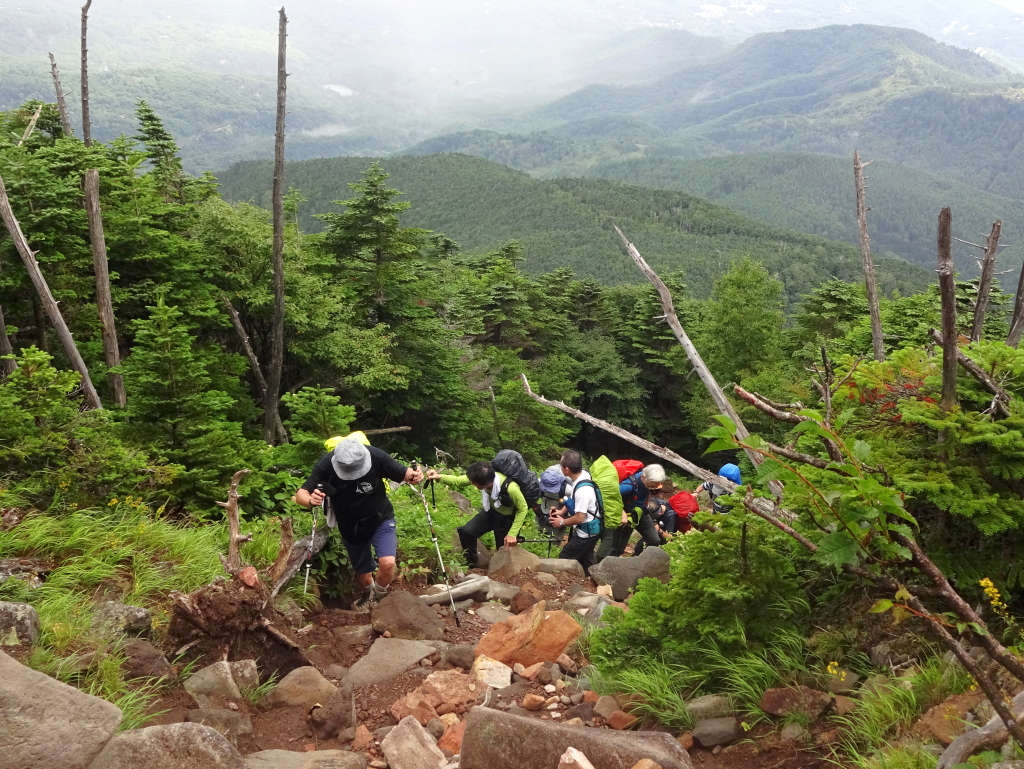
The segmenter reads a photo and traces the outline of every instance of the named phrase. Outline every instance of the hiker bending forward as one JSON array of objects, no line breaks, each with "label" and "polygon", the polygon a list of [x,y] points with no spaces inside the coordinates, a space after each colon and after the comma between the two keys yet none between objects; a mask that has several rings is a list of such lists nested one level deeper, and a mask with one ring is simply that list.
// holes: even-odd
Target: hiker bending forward
[{"label": "hiker bending forward", "polygon": [[550,518],[552,526],[559,528],[563,526],[573,526],[572,532],[558,558],[576,560],[582,565],[585,575],[589,577],[589,568],[592,564],[594,549],[601,532],[601,517],[603,513],[598,489],[589,472],[584,470],[581,456],[577,451],[569,450],[561,454],[560,465],[561,471],[570,481],[562,506],[552,510]]},{"label": "hiker bending forward", "polygon": [[622,497],[624,510],[620,521],[608,523],[618,523],[617,527],[607,532],[599,556],[622,556],[635,528],[647,546],[659,546],[661,541],[653,515],[646,508],[652,492],[660,491],[667,480],[667,475],[661,465],[652,464],[644,467],[641,471],[626,478],[620,484],[620,493]]},{"label": "hiker bending forward", "polygon": [[305,507],[322,505],[326,497],[325,513],[329,527],[338,528],[349,556],[357,582],[363,590],[363,595],[356,603],[356,608],[367,608],[383,598],[394,576],[397,547],[397,537],[394,510],[387,493],[387,480],[417,484],[423,480],[422,472],[408,468],[378,448],[365,446],[356,440],[349,438],[342,441],[316,464],[313,471],[296,495],[296,502]]},{"label": "hiker bending forward", "polygon": [[489,532],[494,532],[496,547],[504,546],[506,550],[518,545],[518,536],[525,523],[530,509],[518,482],[498,473],[488,461],[478,461],[468,468],[466,474],[460,476],[439,474],[434,470],[428,470],[426,478],[458,489],[473,486],[482,492],[482,509],[468,522],[457,529],[466,560],[471,568],[476,568],[478,561],[478,538]]}]

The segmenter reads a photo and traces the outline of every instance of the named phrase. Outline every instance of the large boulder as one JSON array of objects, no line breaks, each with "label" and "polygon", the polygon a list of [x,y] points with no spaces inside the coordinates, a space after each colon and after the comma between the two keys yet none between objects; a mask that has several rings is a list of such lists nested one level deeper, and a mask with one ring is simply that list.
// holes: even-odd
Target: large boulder
[{"label": "large boulder", "polygon": [[764,692],[761,703],[761,709],[768,714],[778,716],[787,716],[793,713],[801,713],[812,719],[816,718],[830,705],[832,700],[830,695],[804,686],[769,689]]},{"label": "large boulder", "polygon": [[122,714],[116,706],[99,698],[87,694],[22,665],[0,651],[0,765],[22,769],[85,769],[119,728]]},{"label": "large boulder", "polygon": [[0,602],[0,646],[31,645],[37,641],[40,633],[40,622],[36,610],[28,604],[17,602]]},{"label": "large boulder", "polygon": [[232,710],[216,708],[200,708],[188,711],[185,718],[186,722],[208,726],[214,729],[228,740],[232,745],[237,746],[239,736],[251,735],[253,731],[252,723],[249,716]]},{"label": "large boulder", "polygon": [[692,731],[692,736],[697,743],[706,748],[713,748],[720,745],[728,745],[735,741],[738,735],[738,722],[737,718],[730,716],[705,719],[697,722]]},{"label": "large boulder", "polygon": [[409,716],[402,719],[398,725],[388,733],[381,744],[381,749],[391,769],[439,769],[447,763],[444,753],[437,747],[435,740],[414,717]]},{"label": "large boulder", "polygon": [[381,634],[388,632],[392,638],[415,640],[442,640],[445,624],[430,607],[419,598],[405,591],[395,591],[390,593],[371,611],[371,622],[374,631]]},{"label": "large boulder", "polygon": [[506,549],[500,548],[492,555],[488,568],[488,574],[492,579],[501,581],[509,578],[525,570],[540,571],[541,559],[533,553],[519,546]]},{"label": "large boulder", "polygon": [[642,578],[649,577],[666,582],[670,579],[670,556],[659,547],[650,547],[645,549],[641,555],[633,557],[611,557],[605,558],[590,569],[590,575],[598,585],[607,585],[611,587],[613,596],[616,601],[624,601]]},{"label": "large boulder", "polygon": [[357,725],[355,700],[351,683],[345,680],[337,687],[329,700],[310,714],[310,726],[321,740],[335,739],[343,730],[354,729]]},{"label": "large boulder", "polygon": [[582,627],[564,611],[545,612],[545,601],[540,601],[528,611],[493,625],[477,646],[475,652],[477,656],[485,655],[512,667],[518,662],[526,667],[542,662],[556,660],[582,632]]},{"label": "large boulder", "polygon": [[927,711],[915,724],[912,730],[913,734],[924,739],[937,741],[947,746],[969,728],[966,719],[967,713],[985,699],[983,692],[976,691],[950,697]]},{"label": "large boulder", "polygon": [[541,558],[539,570],[543,573],[555,574],[565,572],[573,574],[581,578],[585,576],[583,568],[579,561],[572,559],[550,558]]},{"label": "large boulder", "polygon": [[358,688],[393,679],[421,661],[435,653],[435,649],[423,642],[403,639],[385,638],[378,638],[373,644],[367,654],[354,663],[349,672],[348,679],[354,688]]},{"label": "large boulder", "polygon": [[327,705],[338,691],[337,687],[329,681],[315,668],[310,665],[296,669],[286,675],[268,694],[265,700],[270,707],[300,707],[307,711],[315,705]]},{"label": "large boulder", "polygon": [[298,752],[279,749],[263,751],[246,756],[244,760],[248,769],[366,769],[366,755],[360,752],[337,750],[327,750],[308,752]]},{"label": "large boulder", "polygon": [[230,701],[238,701],[242,699],[242,695],[235,680],[229,662],[221,661],[212,664],[193,673],[184,683],[184,688],[188,693],[201,702],[201,697],[216,697]]},{"label": "large boulder", "polygon": [[146,678],[158,679],[167,678],[173,675],[173,670],[163,653],[149,642],[139,639],[133,639],[126,642],[121,648],[126,658],[124,666],[125,677],[129,679]]},{"label": "large boulder", "polygon": [[689,755],[671,735],[659,732],[634,732],[588,729],[520,716],[489,708],[475,707],[469,713],[461,747],[459,769],[491,769],[513,763],[521,769],[549,769],[556,766],[568,747],[584,750],[596,769],[631,769],[640,759],[649,758],[665,769],[693,769]]},{"label": "large boulder", "polygon": [[213,728],[194,723],[178,723],[122,732],[110,740],[87,769],[247,769],[242,757],[230,742]]},{"label": "large boulder", "polygon": [[93,616],[93,627],[101,633],[110,637],[134,637],[138,636],[149,637],[152,631],[152,618],[150,612],[145,608],[125,604],[119,601],[112,600],[98,603]]}]

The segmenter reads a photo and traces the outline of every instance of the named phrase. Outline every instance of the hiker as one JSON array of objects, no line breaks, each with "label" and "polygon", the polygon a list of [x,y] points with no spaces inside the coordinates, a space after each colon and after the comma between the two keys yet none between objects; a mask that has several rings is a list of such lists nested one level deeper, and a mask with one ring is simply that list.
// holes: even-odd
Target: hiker
[{"label": "hiker", "polygon": [[[717,500],[721,497],[732,494],[727,488],[713,481],[705,481],[692,492],[696,496],[702,491],[707,491],[712,504],[712,511],[717,514],[727,514],[732,507]],[[734,464],[729,463],[722,466],[719,472],[719,476],[737,485],[742,483],[740,469]]]},{"label": "hiker", "polygon": [[583,469],[582,457],[577,451],[567,450],[561,455],[560,470],[569,481],[561,506],[550,513],[552,527],[572,526],[572,531],[565,545],[559,554],[559,558],[576,560],[582,565],[585,576],[589,576],[589,569],[592,564],[594,550],[602,529],[603,507],[600,490],[590,474]]},{"label": "hiker", "polygon": [[[659,539],[659,544],[663,545],[670,541],[676,531],[677,521],[677,514],[667,501],[650,497],[644,507],[645,512],[649,514],[654,523]],[[641,538],[634,548],[634,555],[640,555],[648,542]]]},{"label": "hiker", "polygon": [[[518,452],[503,449],[492,462],[478,461],[469,466],[464,476],[443,475],[432,469],[427,471],[427,481],[437,481],[457,489],[473,486],[482,492],[482,508],[469,522],[457,529],[465,558],[471,569],[478,564],[478,539],[489,531],[494,533],[496,547],[503,547],[507,550],[518,545],[518,537],[527,520],[528,513],[538,505],[540,494],[538,481]],[[503,468],[516,470],[512,473],[498,471]],[[533,486],[524,493],[524,485]],[[527,500],[527,494],[534,499]]]},{"label": "hiker", "polygon": [[652,492],[660,491],[668,478],[662,466],[657,464],[646,466],[621,481],[619,488],[624,508],[618,527],[608,530],[598,555],[613,557],[621,556],[625,550],[634,529],[639,533],[646,545],[657,546],[662,544],[652,514],[645,509]]},{"label": "hiker", "polygon": [[395,573],[397,538],[394,510],[387,493],[387,480],[419,484],[423,477],[422,472],[406,467],[378,448],[365,446],[356,439],[349,438],[339,442],[333,450],[318,461],[311,474],[296,494],[295,501],[304,508],[323,504],[328,526],[339,530],[350,559],[357,583],[364,591],[355,604],[356,608],[368,608],[384,597]]},{"label": "hiker", "polygon": [[564,527],[554,528],[550,522],[550,510],[559,508],[570,484],[569,479],[564,475],[560,464],[554,464],[543,471],[539,478],[541,493],[540,510],[535,517],[538,530],[549,538],[561,541],[565,533]]}]

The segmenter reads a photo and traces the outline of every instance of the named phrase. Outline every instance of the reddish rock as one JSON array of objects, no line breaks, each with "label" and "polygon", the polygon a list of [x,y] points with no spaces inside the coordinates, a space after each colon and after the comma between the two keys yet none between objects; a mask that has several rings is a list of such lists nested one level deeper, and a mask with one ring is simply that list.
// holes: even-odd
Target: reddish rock
[{"label": "reddish rock", "polygon": [[820,747],[839,742],[841,737],[839,729],[831,729],[818,735],[815,741],[816,746]]},{"label": "reddish rock", "polygon": [[592,703],[596,704],[600,698],[600,695],[596,691],[588,690],[583,693],[583,702],[588,703]]},{"label": "reddish rock", "polygon": [[650,759],[645,758],[637,762],[631,769],[662,769],[662,767],[654,761]]},{"label": "reddish rock", "polygon": [[360,751],[373,744],[374,740],[373,735],[365,725],[357,725],[355,736],[350,744],[353,751]]},{"label": "reddish rock", "polygon": [[519,674],[527,680],[534,681],[542,669],[544,669],[544,665],[541,661],[536,664],[523,668],[523,672]]},{"label": "reddish rock", "polygon": [[858,704],[857,700],[841,695],[836,695],[834,699],[836,708],[837,715],[844,716],[851,712]]},{"label": "reddish rock", "polygon": [[545,704],[545,698],[537,694],[529,693],[524,696],[522,702],[522,707],[527,710],[534,711],[540,710]]},{"label": "reddish rock", "polygon": [[536,586],[531,582],[526,582],[521,587],[521,591],[525,592],[534,596],[538,600],[543,600],[544,598],[543,591],[537,586]]},{"label": "reddish rock", "polygon": [[940,704],[927,711],[913,727],[912,732],[917,736],[927,739],[934,739],[947,746],[955,739],[964,733],[966,725],[964,720],[968,712],[984,699],[984,694],[979,691],[970,693],[952,696]]},{"label": "reddish rock", "polygon": [[425,696],[438,713],[455,711],[475,703],[486,688],[472,677],[458,670],[448,670],[431,673],[421,685],[415,690]]},{"label": "reddish rock", "polygon": [[556,662],[563,671],[568,673],[574,675],[578,672],[578,665],[566,654],[561,654],[556,661]]},{"label": "reddish rock", "polygon": [[607,720],[608,725],[611,729],[622,731],[630,728],[638,722],[637,717],[621,710],[617,710],[611,714]]},{"label": "reddish rock", "polygon": [[804,686],[798,686],[789,688],[776,688],[765,691],[761,703],[761,709],[766,713],[777,716],[786,716],[792,713],[802,713],[813,719],[817,718],[832,701],[830,695]]},{"label": "reddish rock", "polygon": [[538,602],[537,597],[526,591],[521,590],[513,596],[510,602],[510,610],[515,615],[521,614],[532,606]]},{"label": "reddish rock", "polygon": [[545,612],[545,601],[540,601],[527,612],[494,625],[481,640],[474,651],[477,656],[485,655],[511,666],[518,662],[527,667],[540,662],[556,660],[582,632],[582,627],[564,611]]},{"label": "reddish rock", "polygon": [[315,752],[317,748],[315,744],[313,743],[308,743],[304,745],[304,751],[307,752]]},{"label": "reddish rock", "polygon": [[246,585],[254,588],[259,581],[257,570],[251,566],[247,566],[240,571],[238,575],[239,579]]},{"label": "reddish rock", "polygon": [[393,717],[400,722],[407,716],[413,716],[422,726],[426,726],[431,720],[439,718],[429,698],[418,690],[414,690],[405,697],[394,703],[390,710]]},{"label": "reddish rock", "polygon": [[443,735],[438,741],[438,747],[442,750],[454,755],[460,753],[463,738],[466,728],[466,721],[464,720],[457,724],[447,727]]},{"label": "reddish rock", "polygon": [[678,739],[679,744],[683,747],[683,749],[688,751],[692,749],[694,744],[694,739],[691,733],[687,732],[680,735]]}]

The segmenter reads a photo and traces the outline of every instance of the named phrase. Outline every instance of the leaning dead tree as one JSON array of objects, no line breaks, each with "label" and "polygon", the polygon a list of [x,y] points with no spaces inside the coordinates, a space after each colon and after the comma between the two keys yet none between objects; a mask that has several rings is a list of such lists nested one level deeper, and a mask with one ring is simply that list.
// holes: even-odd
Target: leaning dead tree
[{"label": "leaning dead tree", "polygon": [[70,138],[74,136],[73,129],[70,120],[65,97],[54,55],[50,52],[51,71],[56,95],[57,105],[63,133],[66,138]]},{"label": "leaning dead tree", "polygon": [[995,220],[990,235],[986,236],[985,248],[973,320],[971,336],[972,343],[980,341],[987,307],[990,297],[1002,225],[1001,220]]},{"label": "leaning dead tree", "polygon": [[87,36],[88,12],[93,0],[87,0],[81,11],[81,93],[82,105],[83,139],[85,144],[88,148],[92,143],[89,104],[88,61]]},{"label": "leaning dead tree", "polygon": [[[993,400],[989,410],[983,413],[992,413],[1004,418],[1010,416],[1009,404],[1010,400],[1009,393],[996,382],[994,378],[985,371],[981,366],[966,355],[954,341],[950,345],[956,352],[956,358],[959,365],[972,376],[987,390],[993,395]],[[943,348],[945,361],[946,345],[942,335],[934,327],[930,332],[930,337],[939,347]]]},{"label": "leaning dead tree", "polygon": [[235,473],[230,482],[227,501],[217,503],[224,507],[229,529],[227,555],[220,556],[227,577],[219,577],[211,583],[187,595],[176,591],[171,594],[173,608],[168,637],[182,655],[187,651],[193,660],[201,656],[208,660],[257,659],[263,680],[275,672],[282,676],[294,669],[311,664],[288,629],[286,619],[274,606],[273,599],[297,572],[308,554],[319,552],[327,542],[326,526],[319,528],[315,538],[311,534],[295,542],[291,519],[281,519],[279,554],[274,563],[262,573],[244,563],[241,547],[253,537],[240,531],[239,485],[250,470],[244,469]]},{"label": "leaning dead tree", "polygon": [[17,146],[21,146],[32,135],[43,108],[42,102],[37,108],[25,130],[22,137],[19,141]]},{"label": "leaning dead tree", "polygon": [[102,409],[102,403],[93,385],[86,365],[52,295],[33,252],[23,233],[11,207],[3,179],[0,177],[0,216],[6,227],[23,262],[44,310],[59,338],[72,367],[79,373],[86,404],[93,409]]},{"label": "leaning dead tree", "polygon": [[873,350],[875,360],[881,362],[885,360],[882,328],[878,296],[870,247],[870,239],[867,227],[866,187],[863,169],[870,163],[862,163],[858,150],[854,152],[854,174],[856,193],[856,203],[860,245],[864,270],[866,291],[871,323]]},{"label": "leaning dead tree", "polygon": [[17,363],[13,358],[3,359],[8,356],[13,356],[14,352],[10,339],[7,333],[2,307],[0,307],[0,375],[7,376],[11,374],[17,367]]},{"label": "leaning dead tree", "polygon": [[286,99],[286,57],[287,17],[283,6],[279,13],[279,35],[277,89],[277,104],[274,171],[272,194],[274,313],[271,346],[271,358],[264,401],[264,438],[269,443],[273,443],[279,419],[279,395],[283,365],[284,347],[285,291],[283,250],[284,246],[284,166]]},{"label": "leaning dead tree", "polygon": [[[222,298],[234,328],[249,364],[259,394],[260,402],[266,402],[267,383],[256,355],[251,345],[248,334],[238,312],[233,305],[226,293]],[[280,417],[279,408],[275,412],[276,417],[275,428],[279,441],[283,443],[288,442],[288,436]]]},{"label": "leaning dead tree", "polygon": [[85,203],[88,220],[95,277],[97,309],[100,321],[105,362],[108,369],[108,381],[114,401],[120,409],[126,407],[126,395],[122,375],[113,371],[120,365],[120,357],[111,292],[106,245],[99,196],[99,172],[95,169],[89,169],[85,172],[84,183]]},{"label": "leaning dead tree", "polygon": [[[615,229],[632,259],[658,292],[665,319],[701,380],[711,395],[720,413],[733,421],[739,433],[745,436],[749,434],[735,409],[724,393],[683,328],[674,309],[674,303],[669,289],[656,273],[646,262],[635,247],[616,225]],[[746,452],[756,468],[762,460],[755,452]],[[772,482],[771,489],[777,496],[782,494],[782,485]]]},{"label": "leaning dead tree", "polygon": [[941,302],[942,336],[946,343],[943,348],[943,381],[941,399],[941,408],[945,411],[950,411],[956,403],[957,372],[958,366],[956,343],[958,336],[956,317],[955,272],[951,249],[952,229],[951,211],[948,207],[940,212],[938,223],[938,271]]},{"label": "leaning dead tree", "polygon": [[1022,266],[1018,283],[1013,313],[1010,325],[1010,331],[1007,338],[1006,344],[1016,349],[1020,341],[1021,336],[1024,329],[1024,264]]}]

